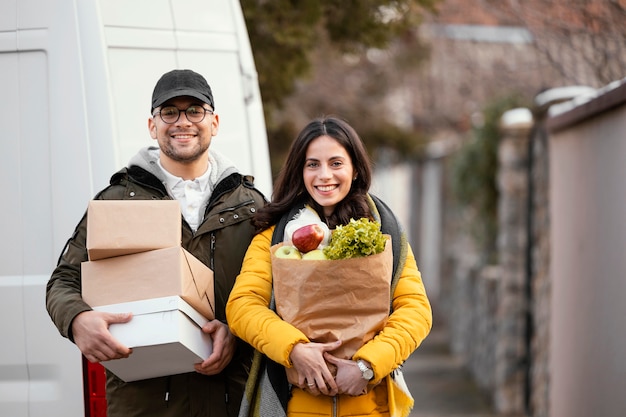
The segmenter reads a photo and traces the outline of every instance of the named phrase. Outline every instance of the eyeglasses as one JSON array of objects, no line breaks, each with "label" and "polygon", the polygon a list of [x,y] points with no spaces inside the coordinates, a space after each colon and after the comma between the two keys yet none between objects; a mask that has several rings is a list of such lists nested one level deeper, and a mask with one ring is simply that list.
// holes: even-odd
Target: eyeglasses
[{"label": "eyeglasses", "polygon": [[207,109],[201,106],[197,105],[192,105],[185,110],[181,110],[174,106],[169,106],[161,108],[161,110],[154,113],[153,116],[154,118],[158,114],[163,121],[168,124],[172,124],[177,122],[179,120],[181,112],[184,112],[188,121],[194,123],[198,123],[203,121],[207,113],[209,114],[213,114],[213,110]]}]

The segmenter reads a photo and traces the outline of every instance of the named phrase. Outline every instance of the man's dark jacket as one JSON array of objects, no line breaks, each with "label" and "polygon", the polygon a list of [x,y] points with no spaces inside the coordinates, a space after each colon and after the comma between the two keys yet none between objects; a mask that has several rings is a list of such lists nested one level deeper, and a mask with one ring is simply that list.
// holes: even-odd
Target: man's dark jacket
[{"label": "man's dark jacket", "polygon": [[[237,340],[238,348],[234,358],[224,371],[214,376],[206,376],[194,372],[127,383],[122,381],[108,371],[107,378],[108,417],[150,416],[155,417],[220,417],[237,415],[252,356],[252,349],[241,340]],[[257,209],[265,204],[265,198],[253,185],[251,177],[243,176],[231,167],[227,168],[215,186],[206,207],[204,218],[195,234],[183,218],[182,246],[214,271],[215,287],[215,309],[216,319],[226,322],[225,305],[240,268],[247,248],[255,232],[250,220]],[[81,298],[81,283],[80,274],[81,262],[88,260],[85,244],[87,215],[85,214],[72,235],[47,286],[46,297],[46,306],[53,321],[62,335],[72,340],[71,325],[77,314],[91,309]],[[159,175],[153,148],[150,153],[144,151],[141,158],[133,160],[139,165],[132,165],[119,171],[111,178],[110,185],[98,194],[94,199],[123,200],[171,199]]]}]

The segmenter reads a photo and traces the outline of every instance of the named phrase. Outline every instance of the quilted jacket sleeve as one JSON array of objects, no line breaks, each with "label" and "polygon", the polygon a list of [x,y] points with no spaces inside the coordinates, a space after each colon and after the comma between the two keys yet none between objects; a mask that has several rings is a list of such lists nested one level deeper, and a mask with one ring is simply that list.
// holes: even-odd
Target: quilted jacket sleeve
[{"label": "quilted jacket sleeve", "polygon": [[364,359],[371,363],[375,376],[375,381],[382,379],[403,363],[428,335],[432,326],[432,310],[412,251],[409,245],[405,265],[394,292],[392,301],[393,311],[382,331],[358,350],[354,355],[354,359]]},{"label": "quilted jacket sleeve", "polygon": [[269,307],[272,288],[272,279],[270,255],[270,246],[274,228],[273,227],[255,236],[246,253],[240,273],[231,292],[226,308],[227,319],[232,332],[277,363],[290,367],[289,356],[294,345],[301,342],[309,342],[306,336],[299,330],[290,324],[284,321],[273,311]]}]

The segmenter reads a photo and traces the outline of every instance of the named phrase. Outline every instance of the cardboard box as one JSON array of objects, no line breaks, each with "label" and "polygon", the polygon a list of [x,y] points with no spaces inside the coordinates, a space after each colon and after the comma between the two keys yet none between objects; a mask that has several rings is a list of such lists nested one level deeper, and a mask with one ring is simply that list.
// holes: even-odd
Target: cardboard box
[{"label": "cardboard box", "polygon": [[121,379],[128,382],[144,379],[195,371],[194,364],[204,361],[212,352],[212,341],[210,336],[202,332],[201,327],[208,321],[180,297],[165,297],[153,299],[95,307],[95,310],[117,313],[133,312],[133,319],[127,323],[111,325],[109,329],[112,335],[122,343],[134,350],[128,358],[102,362],[103,365]]},{"label": "cardboard box", "polygon": [[181,246],[182,220],[179,202],[175,200],[93,200],[89,202],[88,211],[86,244],[89,260],[94,260],[177,246]]},{"label": "cardboard box", "polygon": [[179,296],[207,319],[214,319],[214,290],[213,271],[180,246],[91,261],[82,262],[82,296],[85,302],[93,307],[170,296]]}]

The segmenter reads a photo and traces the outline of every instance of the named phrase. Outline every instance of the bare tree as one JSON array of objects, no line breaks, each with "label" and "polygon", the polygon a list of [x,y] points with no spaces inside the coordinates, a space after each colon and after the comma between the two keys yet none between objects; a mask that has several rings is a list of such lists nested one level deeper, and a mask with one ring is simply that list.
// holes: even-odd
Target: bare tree
[{"label": "bare tree", "polygon": [[534,0],[530,1],[510,0],[487,0],[490,6],[504,14],[513,13],[528,30],[533,34],[535,48],[559,73],[567,84],[583,84],[599,87],[624,77],[626,64],[626,0]]}]

